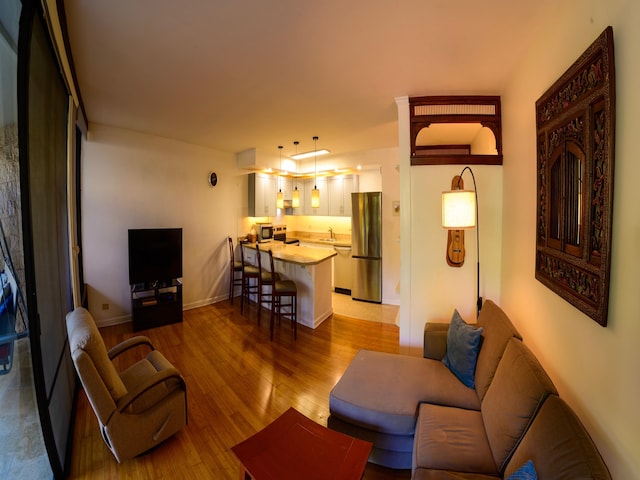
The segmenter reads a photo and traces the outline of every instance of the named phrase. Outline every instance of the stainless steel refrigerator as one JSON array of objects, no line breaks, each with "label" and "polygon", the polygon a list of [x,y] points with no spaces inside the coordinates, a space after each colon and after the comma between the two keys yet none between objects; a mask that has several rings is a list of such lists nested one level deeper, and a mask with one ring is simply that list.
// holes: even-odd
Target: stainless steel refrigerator
[{"label": "stainless steel refrigerator", "polygon": [[353,299],[378,303],[382,303],[382,217],[381,192],[352,193],[352,266],[353,278],[351,294]]}]

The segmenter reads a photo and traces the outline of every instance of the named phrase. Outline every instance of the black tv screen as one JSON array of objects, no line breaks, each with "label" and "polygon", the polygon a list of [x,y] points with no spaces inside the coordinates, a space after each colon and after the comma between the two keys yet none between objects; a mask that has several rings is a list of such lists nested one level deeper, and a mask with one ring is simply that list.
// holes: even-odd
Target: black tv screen
[{"label": "black tv screen", "polygon": [[129,284],[135,284],[169,280],[182,277],[182,228],[165,228],[163,229],[129,229],[128,234],[129,262]]}]

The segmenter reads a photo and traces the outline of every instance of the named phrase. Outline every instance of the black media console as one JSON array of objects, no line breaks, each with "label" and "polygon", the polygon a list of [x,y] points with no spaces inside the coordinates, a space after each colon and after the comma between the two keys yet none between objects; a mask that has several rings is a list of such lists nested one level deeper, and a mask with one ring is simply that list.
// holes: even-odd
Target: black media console
[{"label": "black media console", "polygon": [[134,330],[141,330],[178,322],[182,322],[183,303],[182,302],[182,282],[178,279],[174,279],[164,282],[155,282],[132,285],[131,291],[132,307],[132,318]]},{"label": "black media console", "polygon": [[129,256],[129,282],[131,286],[132,319],[135,331],[183,321],[182,311],[183,307],[182,294],[182,228],[158,228],[156,229],[129,229],[128,234]]}]

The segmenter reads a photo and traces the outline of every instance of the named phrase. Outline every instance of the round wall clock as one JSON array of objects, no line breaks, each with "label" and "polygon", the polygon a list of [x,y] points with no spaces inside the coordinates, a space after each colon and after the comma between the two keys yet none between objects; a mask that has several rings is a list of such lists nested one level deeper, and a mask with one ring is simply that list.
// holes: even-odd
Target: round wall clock
[{"label": "round wall clock", "polygon": [[213,171],[210,175],[209,180],[210,185],[212,186],[216,186],[218,181],[217,174],[214,172]]}]

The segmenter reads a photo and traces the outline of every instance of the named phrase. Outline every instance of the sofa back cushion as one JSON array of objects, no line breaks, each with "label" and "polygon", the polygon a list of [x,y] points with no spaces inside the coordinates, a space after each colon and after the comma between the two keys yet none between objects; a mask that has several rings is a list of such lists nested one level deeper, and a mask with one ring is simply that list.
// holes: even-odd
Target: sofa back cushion
[{"label": "sofa back cushion", "polygon": [[508,343],[490,386],[481,404],[481,410],[486,433],[496,466],[502,472],[535,414],[547,396],[558,393],[551,380],[530,350],[519,339],[511,338]]},{"label": "sofa back cushion", "polygon": [[79,307],[66,315],[66,320],[70,349],[74,359],[78,350],[82,350],[90,357],[99,376],[115,402],[127,394],[127,390],[116,369],[109,357],[105,344],[91,315],[86,309]]},{"label": "sofa back cushion", "polygon": [[482,401],[491,383],[501,358],[505,350],[507,343],[511,338],[515,337],[521,340],[522,338],[514,326],[506,315],[495,303],[490,300],[485,300],[476,326],[483,329],[483,339],[477,361],[475,375],[475,387],[480,401]]},{"label": "sofa back cushion", "polygon": [[539,479],[573,480],[578,479],[610,480],[611,476],[603,460],[589,435],[580,421],[568,405],[561,398],[551,394],[545,401],[514,453],[505,470],[504,474],[506,478],[522,464],[528,460],[532,460]]}]

